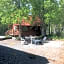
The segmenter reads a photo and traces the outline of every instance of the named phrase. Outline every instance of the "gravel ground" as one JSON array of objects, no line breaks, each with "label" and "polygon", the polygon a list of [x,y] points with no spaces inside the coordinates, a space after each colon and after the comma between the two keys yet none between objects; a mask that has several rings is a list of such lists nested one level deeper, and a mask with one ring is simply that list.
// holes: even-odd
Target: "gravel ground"
[{"label": "gravel ground", "polygon": [[9,39],[7,40],[0,41],[0,64],[64,64],[64,60],[63,62],[64,58],[64,53],[63,55],[64,51],[64,47],[63,44],[64,46],[64,41],[47,41],[47,43],[43,43],[43,45],[36,45],[34,44],[24,45],[20,43],[22,42],[14,40],[10,39]]}]

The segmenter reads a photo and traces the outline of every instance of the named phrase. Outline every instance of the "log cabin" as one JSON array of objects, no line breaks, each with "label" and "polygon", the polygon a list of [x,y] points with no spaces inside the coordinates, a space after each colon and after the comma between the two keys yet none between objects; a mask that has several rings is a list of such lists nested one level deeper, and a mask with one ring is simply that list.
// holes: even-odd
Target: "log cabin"
[{"label": "log cabin", "polygon": [[[13,24],[11,29],[6,31],[5,33],[6,35],[17,36],[21,33],[21,36],[28,36],[32,35],[33,36],[37,36],[41,35],[41,30],[40,29],[41,25],[40,27],[41,23],[39,16],[38,18],[37,16],[33,22],[32,19],[32,15],[31,17],[30,15],[28,20],[24,19],[22,20],[20,24],[19,23]],[[19,32],[19,28],[20,26],[20,30]]]}]

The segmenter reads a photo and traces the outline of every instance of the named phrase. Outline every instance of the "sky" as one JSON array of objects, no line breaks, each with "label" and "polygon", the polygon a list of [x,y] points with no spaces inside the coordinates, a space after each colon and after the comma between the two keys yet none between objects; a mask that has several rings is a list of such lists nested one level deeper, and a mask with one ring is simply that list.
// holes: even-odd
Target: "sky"
[{"label": "sky", "polygon": [[58,1],[60,0],[56,0]]}]

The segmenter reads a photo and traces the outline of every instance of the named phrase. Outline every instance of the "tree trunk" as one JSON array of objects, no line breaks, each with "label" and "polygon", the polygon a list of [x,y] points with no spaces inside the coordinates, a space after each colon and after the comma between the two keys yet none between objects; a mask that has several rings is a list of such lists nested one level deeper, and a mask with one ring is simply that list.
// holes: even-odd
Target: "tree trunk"
[{"label": "tree trunk", "polygon": [[49,22],[49,36],[50,34],[50,20]]},{"label": "tree trunk", "polygon": [[21,24],[19,24],[19,38],[21,41]]},{"label": "tree trunk", "polygon": [[42,36],[46,36],[46,24],[44,22],[41,26],[41,32]]}]

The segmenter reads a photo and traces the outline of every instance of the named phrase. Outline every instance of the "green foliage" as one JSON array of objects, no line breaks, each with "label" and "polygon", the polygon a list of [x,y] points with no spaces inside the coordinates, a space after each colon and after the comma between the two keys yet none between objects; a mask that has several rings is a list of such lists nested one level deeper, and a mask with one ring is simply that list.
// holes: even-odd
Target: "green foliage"
[{"label": "green foliage", "polygon": [[[52,25],[55,26],[57,25],[59,27],[63,27],[64,25],[64,0],[58,0],[60,1],[54,0],[0,0],[0,24],[3,25],[8,24],[6,25],[16,23],[21,23],[21,22],[23,18],[28,19],[28,14],[31,13],[32,13],[33,20],[31,21],[34,21],[36,16],[37,16],[41,19],[42,23],[41,22],[42,25],[41,26],[45,28],[43,29],[46,29],[46,25],[48,25],[49,26],[50,24],[50,29]],[[59,30],[61,29],[57,28],[59,32]]]},{"label": "green foliage", "polygon": [[[0,0],[0,21],[2,24],[13,24],[13,23],[16,23],[19,22],[20,24],[21,21],[23,16],[24,17],[25,16],[26,17],[28,14],[29,13],[29,7],[28,6],[26,6],[26,4],[27,2],[24,1],[24,0],[21,0],[21,1],[19,0],[19,1],[16,0]],[[21,6],[21,4],[23,5]],[[20,6],[19,8],[18,6]],[[19,21],[18,18],[19,18]],[[20,1],[20,2],[19,2]]]},{"label": "green foliage", "polygon": [[[40,17],[41,21],[43,21],[48,24],[51,19],[53,23],[54,22],[55,24],[54,20],[55,21],[54,19],[56,19],[56,11],[58,7],[57,1],[53,0],[49,1],[51,0],[17,0],[19,1],[15,0],[5,0],[7,1],[3,0],[2,1],[0,0],[0,16],[1,20],[0,18],[2,24],[6,24],[4,23],[8,24],[12,23],[10,24],[17,23],[18,22],[18,18],[19,18],[19,23],[20,23],[23,17],[27,17],[30,11],[31,13],[32,11],[32,15],[33,17],[38,16]],[[32,9],[31,7],[32,5]]]},{"label": "green foliage", "polygon": [[[0,35],[5,35],[5,33],[8,29],[8,25],[6,24],[0,24]],[[4,27],[5,27],[5,28],[4,29]]]},{"label": "green foliage", "polygon": [[64,40],[64,37],[63,36],[59,36],[59,37],[56,35],[52,35],[54,36],[48,36],[48,39],[55,40]]}]

